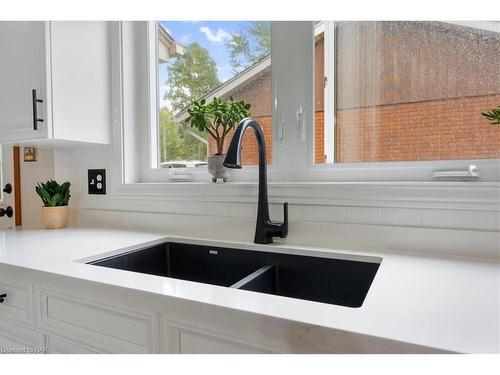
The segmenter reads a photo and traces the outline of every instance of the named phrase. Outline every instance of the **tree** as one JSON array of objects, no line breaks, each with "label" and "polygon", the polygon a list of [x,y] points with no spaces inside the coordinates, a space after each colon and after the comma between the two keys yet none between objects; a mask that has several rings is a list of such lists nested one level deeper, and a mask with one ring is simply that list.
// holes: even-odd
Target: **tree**
[{"label": "tree", "polygon": [[173,121],[172,115],[165,106],[160,109],[160,162],[179,160],[206,160],[207,156],[207,145],[192,135],[194,133],[206,139],[206,135],[201,133],[196,129],[189,129],[187,124],[178,124]]},{"label": "tree", "polygon": [[176,59],[168,68],[168,73],[167,90],[164,98],[170,102],[171,109],[174,113],[190,106],[193,101],[201,98],[209,92],[221,84],[217,76],[216,63],[210,56],[209,51],[195,42],[189,45],[186,49],[184,54]]},{"label": "tree", "polygon": [[246,68],[254,64],[270,53],[271,49],[271,29],[270,22],[260,21],[250,22],[250,24],[238,33],[234,33],[230,39],[224,43],[229,52],[230,63],[235,73],[239,73]]},{"label": "tree", "polygon": [[232,129],[243,119],[250,116],[250,112],[251,104],[240,101],[235,101],[231,96],[228,101],[214,97],[212,102],[207,103],[205,99],[194,102],[192,107],[188,109],[189,117],[185,120],[192,128],[202,132],[207,132],[215,140],[217,149],[216,155],[223,155],[225,138]]},{"label": "tree", "polygon": [[180,153],[181,147],[182,142],[178,132],[178,126],[173,122],[172,117],[170,113],[166,107],[162,107],[160,110],[160,116],[159,122],[160,132],[160,159],[162,163],[168,160],[174,160],[178,158]]}]

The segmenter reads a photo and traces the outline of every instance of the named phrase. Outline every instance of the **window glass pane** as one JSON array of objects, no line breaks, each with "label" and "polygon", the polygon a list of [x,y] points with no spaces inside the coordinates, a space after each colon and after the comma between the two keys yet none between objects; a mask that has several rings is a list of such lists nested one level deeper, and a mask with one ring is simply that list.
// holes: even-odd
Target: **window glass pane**
[{"label": "window glass pane", "polygon": [[327,85],[334,84],[329,82],[325,70],[325,29],[320,24],[316,24],[315,29],[314,67],[314,96],[315,100],[314,109],[314,122],[315,126],[314,137],[315,142],[314,147],[314,155],[313,157],[314,163],[323,163],[326,161],[325,148],[325,107],[324,103],[325,97],[325,92]]},{"label": "window glass pane", "polygon": [[[334,48],[335,57],[324,66],[334,63],[335,81],[335,115],[333,151],[336,163],[402,161],[470,159],[500,158],[500,126],[491,124],[481,113],[500,106],[500,38],[498,22],[472,22],[456,24],[441,22],[406,21],[402,22],[338,22],[335,26],[335,36],[326,42],[327,48]],[[322,94],[316,86],[317,105],[315,151],[315,162],[320,164],[324,137],[320,100]],[[317,53],[316,76],[322,75],[321,56]],[[316,77],[317,86],[321,77]]]},{"label": "window glass pane", "polygon": [[[159,107],[159,158],[161,167],[206,167],[207,155],[213,155],[221,151],[213,137],[207,133],[189,125],[186,120],[189,116],[188,111],[196,100],[205,99],[210,103],[215,97],[227,100],[232,96],[236,102],[242,100],[251,104],[250,113],[263,127],[267,144],[268,162],[272,157],[271,84],[271,23],[255,21],[248,22],[242,21],[159,21],[158,26],[158,77]],[[257,146],[252,131],[245,135],[242,158],[244,164],[258,164]],[[222,153],[225,153],[231,139],[232,130],[225,135]],[[223,127],[215,127],[211,132],[223,135]]]}]

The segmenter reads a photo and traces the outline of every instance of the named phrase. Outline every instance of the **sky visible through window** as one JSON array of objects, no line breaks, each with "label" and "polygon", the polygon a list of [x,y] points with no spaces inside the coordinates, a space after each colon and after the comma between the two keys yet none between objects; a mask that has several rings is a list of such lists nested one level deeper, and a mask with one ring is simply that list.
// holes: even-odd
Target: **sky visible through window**
[{"label": "sky visible through window", "polygon": [[[209,51],[210,57],[215,61],[217,76],[220,82],[223,83],[235,76],[237,72],[230,61],[230,52],[227,45],[232,39],[234,35],[240,35],[250,28],[256,22],[248,21],[160,21],[160,23],[179,44],[186,48],[193,43],[197,43],[203,48]],[[165,93],[168,87],[168,70],[173,61],[166,64],[160,65],[159,76],[160,106],[168,106],[168,99],[165,98]],[[251,46],[254,41],[250,40]],[[267,23],[270,29],[270,23]]]}]

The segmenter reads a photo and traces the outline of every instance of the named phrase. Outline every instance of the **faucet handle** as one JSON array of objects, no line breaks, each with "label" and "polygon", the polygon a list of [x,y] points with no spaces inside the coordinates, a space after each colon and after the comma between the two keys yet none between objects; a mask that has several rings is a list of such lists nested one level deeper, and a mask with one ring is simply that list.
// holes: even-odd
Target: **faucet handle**
[{"label": "faucet handle", "polygon": [[284,220],[282,225],[282,229],[280,234],[280,238],[286,238],[288,233],[288,202],[286,202],[283,204]]}]

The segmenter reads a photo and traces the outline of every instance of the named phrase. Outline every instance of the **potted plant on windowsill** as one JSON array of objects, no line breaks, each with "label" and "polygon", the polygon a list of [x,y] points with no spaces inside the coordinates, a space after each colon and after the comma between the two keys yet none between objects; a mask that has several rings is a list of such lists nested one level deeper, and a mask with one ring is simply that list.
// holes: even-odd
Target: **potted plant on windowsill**
[{"label": "potted plant on windowsill", "polygon": [[42,209],[42,216],[44,227],[47,229],[55,229],[67,227],[68,221],[68,205],[70,197],[70,182],[66,182],[60,185],[55,180],[50,180],[45,183],[38,183],[35,189],[37,193],[40,197],[44,205]]},{"label": "potted plant on windowsill", "polygon": [[209,171],[213,177],[211,181],[215,182],[221,177],[225,183],[227,176],[227,169],[222,165],[225,157],[224,150],[224,146],[226,137],[233,128],[243,119],[251,115],[250,111],[251,105],[243,101],[234,101],[233,96],[226,100],[220,99],[214,97],[212,102],[208,103],[203,99],[199,101],[195,101],[190,109],[188,110],[189,116],[186,121],[190,126],[207,133],[212,137],[216,144],[216,153],[208,157],[208,167]]}]

